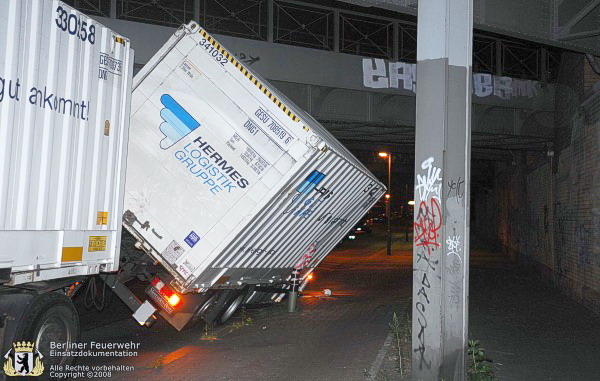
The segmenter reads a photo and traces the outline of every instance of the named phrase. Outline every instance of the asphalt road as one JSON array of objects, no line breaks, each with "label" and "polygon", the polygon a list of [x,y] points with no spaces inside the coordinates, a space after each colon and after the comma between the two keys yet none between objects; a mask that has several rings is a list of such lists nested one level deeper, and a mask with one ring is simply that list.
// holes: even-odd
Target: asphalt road
[{"label": "asphalt road", "polygon": [[[383,227],[379,227],[370,235],[344,242],[317,269],[314,280],[299,301],[298,312],[289,314],[284,303],[263,309],[252,309],[235,316],[225,325],[206,333],[203,326],[178,332],[161,320],[151,328],[141,328],[134,322],[126,308],[116,299],[101,313],[81,310],[82,342],[129,342],[140,343],[135,357],[101,357],[80,359],[77,364],[86,366],[111,365],[128,365],[135,369],[127,371],[112,371],[110,380],[324,380],[328,381],[369,379],[369,375],[379,372],[376,380],[398,380],[389,346],[389,326],[394,312],[403,318],[410,309],[412,266],[411,243],[405,243],[403,234],[394,235],[393,256],[385,256],[385,236]],[[480,340],[500,380],[570,380],[577,381],[600,380],[600,320],[580,305],[570,300],[532,274],[495,253],[485,249],[472,239],[470,284],[469,338]],[[325,287],[333,291],[332,297],[322,297],[322,291]],[[405,355],[411,351],[406,344]]]},{"label": "asphalt road", "polygon": [[[110,379],[184,380],[364,380],[369,371],[380,367],[382,348],[389,334],[389,324],[393,313],[403,314],[408,305],[407,300],[411,293],[410,250],[406,250],[411,244],[396,244],[393,258],[386,257],[384,231],[377,228],[374,233],[342,244],[319,266],[314,279],[299,300],[297,313],[289,314],[284,303],[261,309],[251,309],[235,316],[223,327],[218,327],[206,334],[204,326],[178,332],[162,321],[148,329],[137,326],[119,302],[115,301],[101,313],[82,311],[82,342],[135,342],[140,344],[138,356],[129,358],[106,358],[82,359],[77,363],[88,365],[108,365],[123,364],[135,367],[134,371],[113,372]],[[332,290],[332,297],[323,297],[321,291],[326,288]]]}]

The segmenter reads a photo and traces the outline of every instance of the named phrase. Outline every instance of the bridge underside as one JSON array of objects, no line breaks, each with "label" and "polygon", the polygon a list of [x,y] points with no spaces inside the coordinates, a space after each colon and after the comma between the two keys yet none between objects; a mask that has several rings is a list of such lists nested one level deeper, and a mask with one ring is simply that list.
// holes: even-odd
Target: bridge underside
[{"label": "bridge underside", "polygon": [[[138,71],[171,35],[176,27],[192,19],[198,20],[203,27],[216,34],[224,46],[326,126],[333,134],[352,149],[362,149],[367,146],[411,153],[415,134],[416,44],[416,1],[401,1],[402,5],[391,9],[384,1],[354,0],[344,3],[329,1],[266,0],[262,1],[183,0],[165,7],[153,3],[134,0],[117,0],[117,7],[109,7],[107,2],[75,1],[88,12],[97,15],[104,24],[129,37],[136,52],[136,67]],[[554,137],[556,80],[563,47],[584,52],[594,47],[584,39],[561,40],[547,31],[546,13],[517,28],[510,26],[511,18],[498,11],[487,0],[476,0],[473,63],[472,145],[474,157],[509,158],[512,152],[525,150],[546,151]],[[585,8],[578,13],[562,5],[557,23],[578,32],[598,10]],[[530,1],[524,2],[513,0],[515,9],[544,6]],[[527,26],[536,29],[538,34],[530,33]]]}]

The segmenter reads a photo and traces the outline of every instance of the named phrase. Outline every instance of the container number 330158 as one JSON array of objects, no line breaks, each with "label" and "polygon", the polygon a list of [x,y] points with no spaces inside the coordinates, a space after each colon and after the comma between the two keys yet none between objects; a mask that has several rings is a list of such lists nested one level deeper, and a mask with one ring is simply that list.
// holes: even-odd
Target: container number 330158
[{"label": "container number 330158", "polygon": [[63,31],[67,32],[72,35],[76,36],[83,42],[87,41],[94,46],[95,40],[95,32],[96,30],[95,25],[91,24],[88,25],[87,21],[82,20],[78,14],[73,13],[69,14],[62,6],[58,6],[56,10],[57,14],[55,21],[57,26]]}]

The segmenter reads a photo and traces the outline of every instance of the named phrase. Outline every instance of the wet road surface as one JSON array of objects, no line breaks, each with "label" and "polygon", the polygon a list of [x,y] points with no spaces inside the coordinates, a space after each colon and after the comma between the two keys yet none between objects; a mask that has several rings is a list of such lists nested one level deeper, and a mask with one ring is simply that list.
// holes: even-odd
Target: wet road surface
[{"label": "wet road surface", "polygon": [[[410,250],[395,251],[392,258],[386,257],[384,231],[377,231],[368,236],[344,243],[315,271],[315,277],[298,303],[298,312],[291,314],[287,312],[285,302],[263,309],[248,309],[243,316],[239,313],[222,327],[216,327],[206,336],[203,325],[179,333],[161,320],[150,329],[137,326],[122,307],[111,307],[99,315],[89,312],[82,312],[82,341],[124,342],[131,341],[140,343],[139,356],[130,358],[102,358],[81,360],[82,364],[126,364],[136,367],[133,373],[121,372],[113,373],[111,379],[175,380],[180,379],[209,380],[365,380],[365,370],[369,371],[389,333],[388,325],[394,312],[402,314],[407,306],[407,298],[411,295]],[[324,288],[332,289],[332,297],[321,297]]]},{"label": "wet road surface", "polygon": [[[410,243],[405,243],[403,233],[394,237],[394,248],[392,257],[385,256],[385,236],[383,227],[377,227],[373,233],[343,243],[316,269],[315,278],[299,301],[297,313],[289,314],[284,303],[261,309],[247,309],[244,314],[237,313],[225,326],[215,328],[207,333],[203,325],[179,332],[161,320],[150,329],[137,326],[125,308],[116,298],[101,314],[82,310],[82,342],[139,342],[138,356],[133,357],[80,359],[77,364],[94,365],[130,365],[136,370],[111,373],[110,380],[131,380],[366,380],[369,372],[386,372],[389,380],[399,379],[393,367],[389,343],[389,325],[394,312],[403,318],[410,309],[412,256]],[[473,244],[470,286],[470,337],[479,340],[491,359],[499,380],[600,380],[598,361],[600,357],[600,320],[527,272],[510,263],[498,254],[479,249]],[[332,297],[323,297],[321,291],[326,288],[333,291]]]}]

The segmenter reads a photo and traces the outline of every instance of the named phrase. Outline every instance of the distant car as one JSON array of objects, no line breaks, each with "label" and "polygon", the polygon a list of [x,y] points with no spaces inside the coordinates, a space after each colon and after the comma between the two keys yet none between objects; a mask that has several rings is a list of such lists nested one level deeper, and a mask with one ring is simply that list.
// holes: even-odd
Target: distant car
[{"label": "distant car", "polygon": [[384,223],[385,221],[385,219],[383,215],[379,215],[371,218],[371,221],[374,223]]},{"label": "distant car", "polygon": [[371,233],[371,229],[368,223],[366,222],[364,223],[360,223],[352,228],[346,235],[344,239],[350,240],[354,240],[359,236],[364,234]]},{"label": "distant car", "polygon": [[353,240],[362,235],[371,233],[372,232],[372,228],[371,227],[372,223],[371,219],[367,219],[362,221],[358,224],[353,227],[348,233],[346,237],[348,239]]},{"label": "distant car", "polygon": [[366,222],[362,222],[358,224],[353,228],[353,232],[357,235],[368,233],[371,233],[372,231],[370,224]]},{"label": "distant car", "polygon": [[385,207],[378,204],[374,207],[368,212],[367,217],[371,224],[374,223],[384,223],[385,221]]}]

